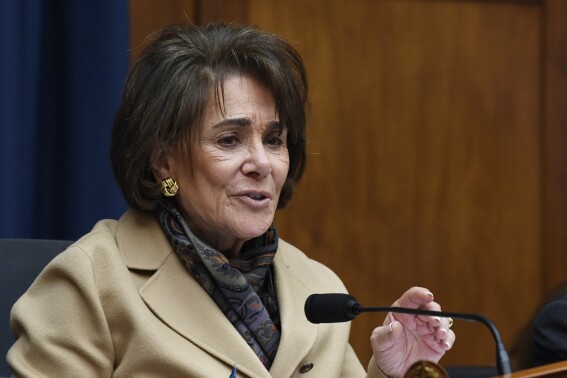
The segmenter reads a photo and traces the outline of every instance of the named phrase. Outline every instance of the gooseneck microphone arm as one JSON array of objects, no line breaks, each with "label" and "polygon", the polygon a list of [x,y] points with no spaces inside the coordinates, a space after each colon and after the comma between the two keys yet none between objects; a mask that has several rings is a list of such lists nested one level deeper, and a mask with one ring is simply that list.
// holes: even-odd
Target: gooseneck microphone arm
[{"label": "gooseneck microphone arm", "polygon": [[442,317],[450,317],[454,319],[460,319],[473,322],[479,322],[488,327],[496,343],[496,350],[497,368],[500,376],[501,375],[511,374],[511,370],[509,358],[499,333],[494,324],[486,318],[477,314],[467,314],[450,312],[438,311],[421,310],[398,307],[364,307],[357,303],[353,307],[353,313],[357,315],[363,312],[389,312],[409,314],[420,315],[426,315]]},{"label": "gooseneck microphone arm", "polygon": [[507,375],[511,373],[510,361],[507,353],[496,326],[487,318],[477,314],[468,314],[440,311],[436,311],[398,307],[364,307],[359,304],[353,296],[347,294],[337,293],[330,293],[328,294],[313,294],[308,297],[305,303],[305,313],[308,320],[313,323],[329,323],[350,321],[363,312],[388,312],[443,317],[449,317],[474,322],[479,322],[488,327],[494,339],[496,346],[496,354],[497,368],[499,375]]}]

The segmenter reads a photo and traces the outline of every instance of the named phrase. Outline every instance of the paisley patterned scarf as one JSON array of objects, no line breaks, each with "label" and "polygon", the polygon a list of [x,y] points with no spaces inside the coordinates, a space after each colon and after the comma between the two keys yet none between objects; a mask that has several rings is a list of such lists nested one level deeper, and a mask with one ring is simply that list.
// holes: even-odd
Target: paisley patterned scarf
[{"label": "paisley patterned scarf", "polygon": [[209,294],[217,305],[256,354],[268,371],[276,355],[280,337],[279,314],[272,276],[273,274],[270,267],[276,252],[278,243],[276,228],[271,228],[263,235],[248,241],[244,244],[239,255],[233,259],[227,259],[224,255],[202,241],[192,233],[179,211],[170,201],[162,201],[156,212],[159,222],[179,257],[189,272]]}]

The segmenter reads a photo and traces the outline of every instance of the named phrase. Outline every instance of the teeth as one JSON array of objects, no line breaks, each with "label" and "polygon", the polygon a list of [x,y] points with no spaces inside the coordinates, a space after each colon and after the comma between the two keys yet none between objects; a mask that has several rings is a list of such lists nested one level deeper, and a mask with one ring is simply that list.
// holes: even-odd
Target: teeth
[{"label": "teeth", "polygon": [[260,200],[266,197],[262,196],[264,195],[258,194],[249,194],[248,196],[253,199],[256,200]]}]

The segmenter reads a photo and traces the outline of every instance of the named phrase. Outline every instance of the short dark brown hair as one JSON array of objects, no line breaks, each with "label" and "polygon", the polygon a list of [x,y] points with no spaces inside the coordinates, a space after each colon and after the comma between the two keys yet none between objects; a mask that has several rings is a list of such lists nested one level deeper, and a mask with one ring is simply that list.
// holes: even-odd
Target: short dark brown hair
[{"label": "short dark brown hair", "polygon": [[144,211],[152,211],[161,197],[160,187],[152,174],[152,163],[166,156],[174,148],[185,142],[190,146],[195,139],[208,101],[214,88],[221,88],[225,78],[236,75],[249,76],[268,88],[274,99],[280,122],[287,131],[287,143],[290,160],[289,172],[278,203],[278,208],[283,208],[290,199],[304,172],[306,161],[306,119],[308,104],[308,88],[305,67],[297,51],[283,38],[250,25],[238,25],[215,23],[206,25],[179,24],[167,27],[152,34],[150,42],[130,71],[125,86],[121,103],[114,122],[110,154],[115,177],[130,207]]}]

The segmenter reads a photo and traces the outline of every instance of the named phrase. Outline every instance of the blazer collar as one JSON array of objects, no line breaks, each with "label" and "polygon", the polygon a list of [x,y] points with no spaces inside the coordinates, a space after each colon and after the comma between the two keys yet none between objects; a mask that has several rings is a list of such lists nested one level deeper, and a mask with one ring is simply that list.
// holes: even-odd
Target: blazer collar
[{"label": "blazer collar", "polygon": [[146,214],[129,209],[119,221],[116,233],[117,243],[127,266],[131,269],[157,270],[139,290],[142,298],[148,306],[161,320],[178,333],[212,355],[227,363],[229,367],[235,364],[240,372],[252,377],[291,376],[315,343],[317,327],[308,322],[304,314],[304,302],[310,293],[303,279],[302,271],[307,274],[303,263],[288,255],[290,246],[280,238],[278,251],[274,260],[276,284],[282,327],[282,333],[276,357],[269,373],[251,349],[211,298],[188,272],[178,258],[153,214]]},{"label": "blazer collar", "polygon": [[141,287],[140,294],[147,305],[160,319],[175,331],[210,354],[227,363],[227,370],[236,363],[237,369],[243,373],[253,377],[271,377],[254,353],[210,297],[199,284],[188,272],[175,254],[170,254],[164,263],[146,284]]},{"label": "blazer collar", "polygon": [[152,213],[144,213],[130,209],[119,220],[116,232],[116,240],[123,259],[129,269],[148,270],[156,270],[162,265],[165,260],[173,251],[172,247],[161,227]]}]

